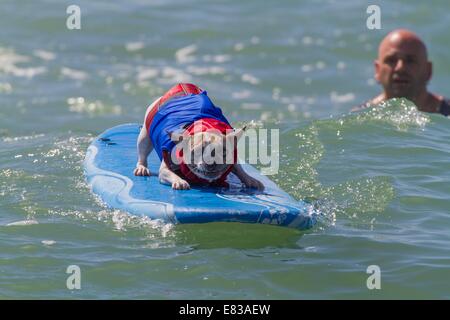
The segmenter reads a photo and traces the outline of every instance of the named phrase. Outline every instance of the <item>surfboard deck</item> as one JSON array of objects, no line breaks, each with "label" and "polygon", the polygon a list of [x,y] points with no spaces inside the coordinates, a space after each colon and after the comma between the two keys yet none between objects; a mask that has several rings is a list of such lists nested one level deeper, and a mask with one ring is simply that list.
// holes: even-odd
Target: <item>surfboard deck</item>
[{"label": "surfboard deck", "polygon": [[[93,193],[97,194],[108,207],[123,210],[132,214],[147,216],[152,219],[160,219],[166,222],[177,223],[235,222],[268,224],[292,227],[300,229],[310,229],[316,222],[316,215],[313,206],[303,201],[297,201],[281,189],[266,176],[261,175],[257,169],[247,164],[242,164],[243,169],[249,174],[258,179],[265,185],[265,191],[244,188],[237,177],[233,173],[227,177],[230,188],[220,188],[191,186],[191,190],[174,190],[169,186],[160,183],[157,176],[143,177],[134,176],[133,172],[137,159],[136,141],[141,128],[140,124],[125,124],[108,129],[95,139],[88,148],[84,163],[84,170],[87,181]],[[160,166],[160,161],[155,151],[148,156],[148,166],[152,174],[157,174]]]}]

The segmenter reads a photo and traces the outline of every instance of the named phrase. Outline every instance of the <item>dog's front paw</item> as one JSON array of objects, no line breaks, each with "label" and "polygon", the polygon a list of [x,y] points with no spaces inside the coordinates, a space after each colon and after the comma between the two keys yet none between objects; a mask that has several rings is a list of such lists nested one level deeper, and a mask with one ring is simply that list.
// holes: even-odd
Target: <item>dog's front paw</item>
[{"label": "dog's front paw", "polygon": [[145,166],[143,165],[137,165],[137,166],[134,170],[134,172],[133,172],[135,176],[150,176],[151,174],[150,170]]},{"label": "dog's front paw", "polygon": [[172,188],[176,190],[189,190],[190,188],[190,186],[188,182],[182,179],[178,179],[172,183]]}]

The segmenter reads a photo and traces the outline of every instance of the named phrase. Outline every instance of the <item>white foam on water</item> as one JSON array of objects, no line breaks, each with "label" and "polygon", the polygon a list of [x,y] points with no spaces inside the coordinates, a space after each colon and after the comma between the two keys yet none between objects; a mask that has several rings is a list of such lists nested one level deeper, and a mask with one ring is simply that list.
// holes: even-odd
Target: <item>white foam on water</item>
[{"label": "white foam on water", "polygon": [[173,86],[174,83],[189,82],[191,82],[192,77],[187,72],[186,74],[183,70],[171,67],[164,67],[161,71],[162,79],[159,79],[159,82],[166,85],[167,84]]},{"label": "white foam on water", "polygon": [[186,63],[193,62],[197,59],[193,55],[197,50],[197,46],[194,44],[187,46],[180,49],[176,51],[175,56],[176,59],[178,63]]},{"label": "white foam on water", "polygon": [[302,38],[302,44],[306,46],[308,46],[312,44],[313,44],[313,38],[309,36],[306,36]]},{"label": "white foam on water", "polygon": [[288,104],[302,104],[305,102],[306,98],[302,96],[296,96],[286,97],[282,97],[278,96],[278,100],[282,101],[281,102],[281,103]]},{"label": "white foam on water", "polygon": [[253,85],[258,85],[260,83],[260,79],[250,74],[245,73],[245,74],[242,75],[241,78],[242,81],[245,82],[249,83]]},{"label": "white foam on water", "polygon": [[250,40],[251,44],[256,45],[260,43],[260,38],[256,36],[253,36]]},{"label": "white foam on water", "polygon": [[125,47],[128,52],[133,52],[138,51],[144,48],[145,46],[145,44],[144,43],[140,41],[135,41],[137,42],[130,42],[126,43]]},{"label": "white foam on water", "polygon": [[223,63],[227,62],[231,60],[231,56],[226,54],[223,54],[219,55],[204,55],[202,58],[203,61],[206,62]]},{"label": "white foam on water", "polygon": [[130,229],[142,229],[155,232],[159,236],[163,238],[167,237],[169,233],[173,228],[175,226],[171,223],[168,223],[161,220],[153,220],[146,216],[139,216],[130,214],[120,210],[116,210],[106,209],[100,211],[96,213],[97,219],[98,221],[107,222],[112,222],[115,230],[118,231],[124,232]]},{"label": "white foam on water", "polygon": [[232,94],[232,98],[235,99],[245,99],[251,97],[252,93],[250,90],[241,90],[243,91],[233,92]]},{"label": "white foam on water", "polygon": [[33,135],[27,136],[9,137],[6,137],[1,140],[4,142],[14,142],[26,140],[30,140],[43,137],[46,135],[44,134],[37,134]]},{"label": "white foam on water", "polygon": [[8,49],[0,48],[0,74],[3,73],[10,74],[17,77],[33,78],[34,76],[46,73],[48,68],[42,66],[36,67],[20,67],[16,65],[18,64],[31,62],[31,58],[27,56],[21,55],[16,54],[13,50]]},{"label": "white foam on water", "polygon": [[325,62],[321,61],[317,61],[315,65],[316,69],[321,70],[323,70],[326,66]]},{"label": "white foam on water", "polygon": [[237,51],[242,51],[245,47],[246,46],[242,43],[236,43],[234,46],[234,50]]},{"label": "white foam on water", "polygon": [[203,75],[223,75],[226,73],[226,69],[222,67],[216,66],[202,67],[196,66],[192,66],[192,65],[187,67],[186,71],[194,75],[200,76]]},{"label": "white foam on water", "polygon": [[345,94],[340,95],[336,92],[334,91],[330,93],[330,98],[332,102],[337,103],[347,103],[351,102],[355,100],[355,94],[350,92]]},{"label": "white foam on water", "polygon": [[18,221],[10,223],[9,223],[5,226],[23,226],[34,225],[38,224],[38,221],[34,220],[21,220],[23,221]]},{"label": "white foam on water", "polygon": [[302,65],[301,68],[302,72],[306,72],[304,73],[310,72],[314,70],[314,67],[312,65],[308,64],[304,65]]},{"label": "white foam on water", "polygon": [[56,241],[52,240],[42,240],[41,243],[47,246],[50,246],[56,244]]},{"label": "white foam on water", "polygon": [[40,49],[38,49],[33,51],[34,56],[35,56],[43,60],[48,61],[54,60],[56,58],[56,54],[52,52]]},{"label": "white foam on water", "polygon": [[105,114],[122,115],[122,107],[119,105],[105,105],[102,101],[98,100],[92,101],[88,101],[83,97],[71,97],[66,100],[69,106],[69,111],[76,113],[85,113],[91,116],[101,114]]},{"label": "white foam on water", "polygon": [[79,80],[81,81],[85,80],[89,78],[89,76],[87,72],[66,67],[62,67],[60,72],[62,76],[75,80]]},{"label": "white foam on water", "polygon": [[337,69],[340,70],[344,70],[346,67],[346,63],[341,61],[339,61],[336,66]]},{"label": "white foam on water", "polygon": [[12,92],[13,88],[11,84],[7,82],[0,82],[0,93],[5,93],[7,94]]},{"label": "white foam on water", "polygon": [[155,78],[159,76],[160,72],[159,70],[155,68],[151,68],[141,67],[142,68],[138,68],[138,72],[136,78],[138,82],[141,82],[146,80]]},{"label": "white foam on water", "polygon": [[250,121],[241,121],[233,122],[233,127],[237,128],[241,128],[245,127],[248,129],[263,129],[265,125],[265,124],[263,121],[259,120],[252,120]]},{"label": "white foam on water", "polygon": [[260,121],[264,121],[263,122],[267,121],[273,117],[273,115],[271,111],[265,111],[261,113],[260,117]]},{"label": "white foam on water", "polygon": [[262,104],[260,103],[242,103],[241,105],[242,109],[247,110],[261,110],[262,108]]}]

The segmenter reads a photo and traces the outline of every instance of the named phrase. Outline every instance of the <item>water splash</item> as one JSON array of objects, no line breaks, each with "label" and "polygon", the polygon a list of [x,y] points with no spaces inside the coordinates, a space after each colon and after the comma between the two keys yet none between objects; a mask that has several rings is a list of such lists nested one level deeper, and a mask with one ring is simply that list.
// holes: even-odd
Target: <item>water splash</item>
[{"label": "water splash", "polygon": [[400,131],[406,131],[409,127],[414,126],[424,128],[426,124],[430,122],[429,115],[419,111],[415,105],[409,100],[402,98],[394,98],[376,105],[372,106],[360,113],[344,117],[343,121],[356,122],[362,124],[362,123],[378,121],[393,125]]},{"label": "water splash", "polygon": [[[281,171],[275,180],[279,185],[298,199],[305,199],[312,203],[321,214],[320,221],[326,225],[334,225],[336,221],[342,218],[353,220],[359,223],[374,225],[376,221],[376,215],[384,212],[395,196],[395,191],[392,178],[381,173],[377,174],[370,167],[373,156],[370,150],[389,145],[386,137],[406,132],[418,129],[423,130],[430,121],[430,116],[417,110],[416,106],[406,99],[393,99],[379,105],[369,108],[358,113],[350,113],[337,118],[313,121],[304,128],[292,130],[286,133],[282,140],[290,141],[295,140],[296,144],[290,144],[282,146],[280,165]],[[344,181],[333,185],[328,186],[321,182],[323,172],[328,172],[337,176],[336,170],[349,173],[351,179],[345,180],[345,176],[341,177]],[[352,162],[362,161],[366,162],[366,168],[362,168],[360,163],[356,164],[358,171],[352,167]]]}]

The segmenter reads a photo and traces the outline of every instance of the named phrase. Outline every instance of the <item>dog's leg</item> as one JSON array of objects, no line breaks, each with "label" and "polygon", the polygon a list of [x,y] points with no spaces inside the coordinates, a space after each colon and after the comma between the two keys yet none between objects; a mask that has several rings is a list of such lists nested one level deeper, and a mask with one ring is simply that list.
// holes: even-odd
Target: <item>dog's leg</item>
[{"label": "dog's leg", "polygon": [[134,175],[139,176],[150,176],[151,173],[147,166],[147,158],[153,149],[153,145],[144,124],[141,130],[137,141],[138,161],[134,170]]},{"label": "dog's leg", "polygon": [[148,114],[158,110],[152,110],[157,108],[157,103],[162,98],[158,98],[148,107],[144,118],[144,122],[137,140],[137,146],[138,160],[136,166],[134,170],[134,175],[139,176],[150,176],[151,174],[150,170],[147,167],[147,158],[153,149],[153,146],[146,125],[146,121]]},{"label": "dog's leg", "polygon": [[240,165],[241,164],[234,164],[233,167],[232,171],[241,181],[246,187],[251,188],[255,188],[258,190],[263,191],[264,189],[264,185],[258,180],[252,177],[245,172]]},{"label": "dog's leg", "polygon": [[189,183],[180,177],[175,173],[168,168],[165,162],[166,161],[162,161],[159,172],[159,178],[160,182],[164,184],[171,185],[173,189],[182,190],[186,190],[190,189],[190,187]]}]

